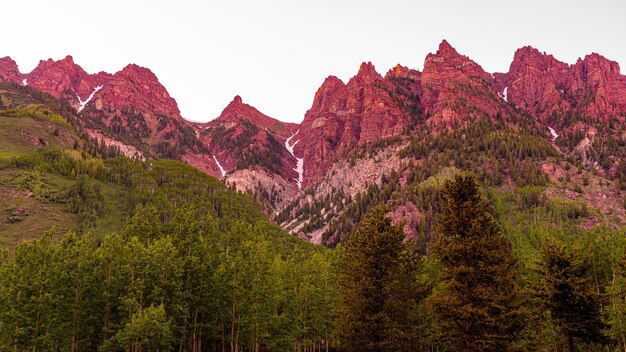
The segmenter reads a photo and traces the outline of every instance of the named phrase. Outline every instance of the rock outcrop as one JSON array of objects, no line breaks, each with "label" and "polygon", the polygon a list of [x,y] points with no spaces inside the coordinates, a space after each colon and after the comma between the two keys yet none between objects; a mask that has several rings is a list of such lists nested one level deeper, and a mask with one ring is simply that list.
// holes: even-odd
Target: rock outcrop
[{"label": "rock outcrop", "polygon": [[469,120],[476,119],[486,116],[491,117],[502,111],[507,111],[505,97],[499,97],[495,89],[494,78],[482,69],[482,67],[467,57],[458,53],[445,39],[440,45],[436,53],[428,54],[425,60],[424,69],[421,75],[421,82],[423,94],[421,100],[424,112],[430,116],[429,122],[436,127],[450,127],[461,124]]},{"label": "rock outcrop", "polygon": [[32,71],[24,76],[29,86],[46,92],[57,98],[61,98],[71,103],[77,110],[85,106],[82,103],[87,101],[97,87],[104,85],[111,79],[111,75],[107,73],[102,72],[95,74],[89,74],[73,61],[72,57],[68,55],[64,59],[56,61],[49,59],[45,61],[40,61],[37,67]]},{"label": "rock outcrop", "polygon": [[[352,146],[398,135],[406,131],[412,125],[412,117],[401,105],[401,99],[393,97],[395,85],[389,79],[381,77],[372,64],[368,62],[361,65],[357,74],[345,84],[335,76],[328,77],[316,93],[312,107],[307,112],[300,127],[302,141],[295,148],[295,154],[304,158],[304,186],[309,185],[324,176],[338,155]],[[415,77],[419,80],[419,73]]]},{"label": "rock outcrop", "polygon": [[528,110],[540,120],[544,120],[553,113],[561,114],[571,110],[590,116],[607,118],[626,112],[626,78],[620,74],[620,66],[615,62],[609,60],[598,54],[593,53],[571,65],[559,61],[552,56],[541,52],[534,48],[528,46],[517,50],[506,77],[505,85],[508,89],[508,98],[517,105]]},{"label": "rock outcrop", "polygon": [[[297,189],[296,185],[299,177],[297,166],[297,160],[287,148],[286,141],[297,132],[298,125],[291,123],[285,123],[267,116],[248,104],[243,103],[241,97],[236,96],[217,118],[207,123],[199,124],[196,128],[202,144],[206,146],[211,154],[218,172],[215,176],[219,178],[225,177],[228,182],[235,182],[242,187],[254,186],[252,190],[259,193],[266,193],[266,197],[273,198],[277,200],[283,196],[277,195],[289,188],[293,194]],[[253,174],[259,180],[263,179],[263,182],[242,181],[242,177]],[[235,172],[243,170],[258,170],[254,173],[247,173]],[[272,184],[270,175],[275,175],[276,184]],[[257,175],[266,175],[261,178]],[[289,187],[284,186],[290,183]]]},{"label": "rock outcrop", "polygon": [[9,82],[21,82],[22,78],[20,77],[22,76],[15,61],[9,57],[0,58],[0,81]]}]

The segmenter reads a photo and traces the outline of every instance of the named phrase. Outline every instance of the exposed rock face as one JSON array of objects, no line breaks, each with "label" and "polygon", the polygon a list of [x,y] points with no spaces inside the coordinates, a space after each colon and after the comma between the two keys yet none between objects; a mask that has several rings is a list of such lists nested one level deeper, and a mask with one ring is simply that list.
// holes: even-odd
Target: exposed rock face
[{"label": "exposed rock face", "polygon": [[0,81],[11,82],[20,82],[22,78],[17,65],[16,62],[9,57],[0,58]]},{"label": "exposed rock face", "polygon": [[573,66],[556,60],[552,55],[541,53],[536,49],[528,46],[516,51],[514,59],[506,76],[506,83],[509,99],[520,107],[527,108],[530,112],[541,120],[545,120],[553,112],[561,113],[572,109],[584,114],[597,117],[607,117],[626,112],[626,77],[620,75],[620,69],[617,63],[609,60],[598,54],[587,55],[583,60],[579,59]]},{"label": "exposed rock face", "polygon": [[134,110],[141,113],[150,118],[155,118],[160,115],[172,118],[182,119],[176,102],[159,82],[157,77],[148,69],[134,64],[130,64],[120,71],[113,75],[104,87],[98,92],[94,98],[94,105],[97,110],[101,110],[105,108],[113,110],[117,112]]},{"label": "exposed rock face", "polygon": [[75,64],[71,56],[67,56],[62,60],[56,61],[49,59],[46,61],[40,61],[37,67],[31,72],[24,76],[27,80],[28,85],[48,93],[58,98],[61,98],[70,101],[78,110],[82,101],[86,101],[95,89],[110,80],[111,75],[103,72],[91,75],[84,71],[79,65]]},{"label": "exposed rock face", "polygon": [[[399,101],[393,99],[390,93],[394,88],[394,84],[377,73],[372,63],[362,63],[358,73],[346,84],[334,76],[328,77],[317,91],[312,107],[306,114],[300,128],[303,140],[295,148],[296,155],[304,158],[304,186],[311,184],[326,174],[337,155],[354,145],[370,142],[397,135],[408,129],[412,121],[410,114],[399,105]],[[400,73],[408,77],[412,74],[419,80],[419,74],[400,70]]]},{"label": "exposed rock face", "polygon": [[286,139],[297,129],[297,124],[283,122],[267,116],[248,104],[244,104],[240,96],[235,96],[231,102],[223,111],[218,118],[207,123],[201,124],[201,127],[208,128],[218,125],[236,125],[240,128],[241,121],[245,120],[255,125],[267,130],[271,133]]},{"label": "exposed rock face", "polygon": [[[187,154],[191,155],[205,152],[194,130],[192,123],[182,118],[177,104],[154,74],[148,69],[131,63],[123,69],[108,78],[106,82],[94,88],[90,101],[81,113],[88,127],[93,130],[97,130],[127,144],[131,144],[142,150],[145,155],[169,158],[180,159]],[[201,170],[207,170],[206,166],[193,164]],[[189,160],[203,160],[196,158],[188,157]]]},{"label": "exposed rock face", "polygon": [[458,53],[445,39],[439,46],[438,51],[427,55],[421,77],[422,91],[423,89],[422,101],[424,112],[429,115],[431,124],[438,127],[449,127],[467,120],[479,118],[483,116],[494,116],[497,112],[506,110],[505,101],[498,96],[494,88],[493,78],[483,70],[481,66],[468,58]]},{"label": "exposed rock face", "polygon": [[[271,174],[275,174],[286,180],[290,180],[294,184],[298,177],[296,170],[296,160],[285,147],[285,141],[298,129],[296,124],[282,122],[265,115],[252,106],[243,103],[241,97],[236,96],[219,117],[205,124],[201,124],[196,128],[202,142],[227,174],[244,169],[264,169]],[[218,166],[219,177],[222,176]]]},{"label": "exposed rock face", "polygon": [[[284,123],[267,116],[236,97],[214,121],[202,124],[188,122],[182,118],[176,102],[150,70],[133,64],[112,75],[107,73],[89,74],[73,61],[71,55],[60,61],[44,60],[30,73],[21,75],[15,62],[8,57],[0,58],[0,80],[21,83],[25,78],[29,85],[73,104],[91,134],[125,146],[134,155],[179,158],[205,172],[261,194],[275,205],[299,191],[298,179],[303,175],[302,187],[312,186],[319,190],[330,170],[337,172],[338,165],[343,165],[357,147],[424,128],[436,133],[441,129],[450,129],[480,118],[500,116],[508,120],[526,109],[543,124],[556,128],[560,134],[566,129],[554,120],[553,113],[576,112],[589,117],[605,118],[626,113],[626,77],[620,74],[619,64],[592,53],[571,66],[528,46],[517,50],[508,72],[489,74],[477,63],[459,53],[444,39],[437,51],[426,56],[423,73],[398,65],[388,71],[383,78],[370,63],[362,63],[357,74],[346,83],[330,75],[317,91],[312,105],[301,124]],[[579,128],[573,125],[566,128],[587,131],[590,127],[579,121]],[[298,159],[303,159],[303,174],[299,172]],[[360,182],[358,177],[344,182]]]}]

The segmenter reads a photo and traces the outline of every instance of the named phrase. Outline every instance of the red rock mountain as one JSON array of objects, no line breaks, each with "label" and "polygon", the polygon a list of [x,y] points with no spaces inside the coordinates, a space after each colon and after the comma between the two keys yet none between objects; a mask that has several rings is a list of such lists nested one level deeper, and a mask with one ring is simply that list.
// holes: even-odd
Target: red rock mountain
[{"label": "red rock mountain", "polygon": [[0,58],[0,81],[10,82],[14,82],[16,83],[21,81],[21,74],[18,69],[16,62],[9,57]]},{"label": "red rock mountain", "polygon": [[98,86],[105,84],[111,77],[111,75],[103,72],[96,74],[89,74],[82,69],[79,65],[75,64],[71,56],[67,56],[62,60],[56,61],[49,59],[46,61],[40,61],[38,65],[33,71],[28,74],[24,75],[29,86],[46,92],[57,98],[62,98],[68,101],[79,110],[81,106],[81,102],[86,101]]},{"label": "red rock mountain", "polygon": [[[409,130],[413,122],[412,116],[402,105],[403,99],[394,93],[397,84],[391,79],[384,78],[377,72],[372,64],[368,62],[361,65],[357,74],[345,84],[335,76],[328,77],[316,93],[312,107],[307,112],[300,127],[301,142],[295,148],[296,156],[304,158],[304,186],[313,183],[325,174],[336,157],[352,146],[398,135]],[[416,85],[420,74],[413,71],[399,69],[398,75],[388,77],[406,77],[410,84]],[[411,92],[406,90],[405,95]],[[308,168],[307,165],[316,165]]]},{"label": "red rock mountain", "polygon": [[202,143],[207,146],[211,153],[220,164],[224,171],[229,173],[238,170],[256,167],[264,169],[270,173],[280,176],[286,180],[296,180],[298,176],[296,169],[296,160],[285,146],[285,142],[298,128],[297,124],[285,123],[267,116],[248,104],[243,103],[241,97],[236,96],[217,118],[209,122],[197,126]]},{"label": "red rock mountain", "polygon": [[505,76],[505,83],[510,101],[523,108],[527,109],[539,119],[544,120],[553,112],[562,113],[572,110],[590,116],[605,118],[626,113],[626,77],[620,74],[620,68],[618,63],[611,61],[596,53],[591,54],[571,65],[559,61],[552,56],[528,46],[516,51],[513,61],[508,72]]},{"label": "red rock mountain", "polygon": [[483,116],[493,116],[500,111],[506,111],[505,101],[499,97],[493,86],[493,78],[481,68],[482,67],[467,57],[458,53],[445,39],[440,45],[436,53],[428,54],[425,60],[424,67],[421,77],[421,82],[423,94],[421,99],[425,113],[430,116],[429,122],[435,126],[444,126],[448,127],[460,121],[479,118]]},{"label": "red rock mountain", "polygon": [[[114,74],[102,73],[88,74],[69,57],[58,61],[44,60],[29,74],[20,73],[14,61],[7,57],[0,59],[0,80],[21,83],[24,78],[30,86],[70,102],[83,118],[86,127],[94,134],[134,145],[148,156],[180,158],[217,177],[222,177],[222,169],[230,175],[238,174],[237,182],[243,182],[243,170],[256,170],[267,180],[275,178],[271,187],[298,188],[298,178],[303,177],[302,186],[313,185],[324,176],[335,162],[349,155],[355,147],[382,139],[409,133],[415,128],[430,128],[434,133],[443,128],[449,129],[476,119],[498,115],[511,119],[526,110],[544,124],[546,119],[558,119],[563,113],[574,112],[589,116],[606,118],[626,113],[626,77],[620,74],[619,64],[592,53],[571,66],[528,46],[518,50],[508,72],[488,74],[480,65],[458,52],[445,39],[435,52],[426,56],[423,73],[398,65],[387,72],[383,78],[370,63],[363,63],[357,74],[346,83],[330,75],[317,91],[312,105],[300,125],[280,122],[265,115],[236,97],[215,120],[204,124],[191,123],[182,118],[176,102],[149,69],[132,64]],[[303,176],[298,171],[298,159],[303,159]]]},{"label": "red rock mountain", "polygon": [[198,123],[194,125],[195,133],[203,150],[195,151],[189,150],[181,157],[185,162],[217,178],[222,179],[242,191],[252,191],[269,209],[275,209],[280,204],[290,199],[298,190],[299,173],[297,167],[297,160],[287,147],[287,142],[298,127],[296,124],[282,122],[267,116],[248,104],[243,103],[241,97],[236,96],[217,118],[207,123]]}]

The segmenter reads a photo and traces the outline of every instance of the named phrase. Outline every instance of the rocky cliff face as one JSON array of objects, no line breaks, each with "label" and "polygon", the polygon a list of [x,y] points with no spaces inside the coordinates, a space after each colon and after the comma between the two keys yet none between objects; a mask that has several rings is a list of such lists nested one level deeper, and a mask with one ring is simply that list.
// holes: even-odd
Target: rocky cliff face
[{"label": "rocky cliff face", "polygon": [[428,54],[425,60],[421,81],[423,94],[422,101],[424,112],[430,116],[429,123],[436,127],[450,127],[485,116],[491,117],[502,111],[507,111],[506,102],[506,97],[498,95],[495,89],[495,78],[483,70],[482,67],[467,57],[458,53],[445,39],[440,45],[436,53]]},{"label": "rocky cliff face", "polygon": [[77,110],[81,109],[97,87],[104,85],[111,77],[111,75],[103,72],[96,74],[89,74],[82,69],[79,65],[75,64],[71,56],[67,56],[63,60],[55,61],[51,59],[44,61],[40,61],[37,67],[31,72],[24,76],[28,85],[32,87],[46,92],[57,98],[61,98],[70,102]]},{"label": "rocky cliff face", "polygon": [[[179,158],[214,176],[236,184],[239,189],[250,189],[271,207],[278,208],[302,188],[319,189],[331,170],[339,175],[338,165],[385,139],[409,139],[419,131],[431,135],[468,125],[480,119],[500,117],[509,124],[526,112],[539,121],[535,123],[553,144],[556,132],[550,136],[546,126],[559,127],[559,133],[567,132],[563,116],[574,113],[594,119],[609,119],[626,114],[626,77],[620,74],[619,64],[594,53],[570,66],[531,47],[518,49],[508,72],[489,74],[480,65],[458,52],[444,39],[436,52],[426,56],[423,73],[397,64],[382,77],[371,63],[363,63],[355,76],[345,83],[335,76],[329,76],[317,91],[312,105],[299,125],[275,120],[235,97],[218,118],[203,124],[188,122],[182,118],[176,102],[149,69],[131,64],[115,74],[86,72],[69,56],[60,61],[44,60],[30,73],[22,74],[14,61],[7,57],[0,59],[0,80],[26,84],[72,103],[93,136],[105,136],[107,141],[135,146],[144,156]],[[607,133],[579,122],[575,122],[577,129],[598,134]],[[590,148],[596,137],[584,135],[584,140]],[[568,143],[575,145],[579,142],[569,135]]]},{"label": "rocky cliff face", "polygon": [[569,65],[559,61],[552,56],[528,46],[516,51],[514,59],[506,76],[504,87],[508,92],[509,99],[517,105],[528,110],[540,120],[544,120],[554,112],[561,114],[570,110],[586,115],[605,118],[626,112],[626,78],[620,74],[620,69],[618,64],[594,53],[578,60],[575,64]]},{"label": "rocky cliff face", "polygon": [[[394,97],[394,90],[397,84],[393,83],[392,78],[404,77],[410,80],[419,80],[419,74],[413,71],[399,69],[398,74],[384,78],[377,72],[371,63],[363,63],[356,75],[345,84],[334,76],[328,77],[316,93],[312,107],[306,114],[300,128],[302,140],[295,148],[296,155],[304,157],[304,186],[310,185],[325,175],[338,155],[355,145],[366,143],[401,134],[409,129],[412,123],[412,116],[402,105],[402,98]],[[316,165],[308,168],[307,165]]]},{"label": "rocky cliff face", "polygon": [[182,120],[176,101],[170,96],[164,86],[162,86],[157,77],[149,69],[133,64],[127,66],[120,71],[111,76],[109,81],[97,92],[93,99],[94,101],[93,105],[97,111],[105,109],[117,112],[128,111],[134,111],[142,114],[149,118],[148,124],[155,129],[157,116],[164,116],[177,119]]},{"label": "rocky cliff face", "polygon": [[0,58],[0,81],[9,82],[21,82],[22,78],[17,65],[16,62],[9,57]]}]

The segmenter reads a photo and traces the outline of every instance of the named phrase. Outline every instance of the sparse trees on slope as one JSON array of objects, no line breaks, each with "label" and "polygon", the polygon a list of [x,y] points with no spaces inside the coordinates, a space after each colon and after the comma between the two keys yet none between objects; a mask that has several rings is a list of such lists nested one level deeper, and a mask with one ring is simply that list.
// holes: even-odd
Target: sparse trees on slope
[{"label": "sparse trees on slope", "polygon": [[453,180],[447,181],[441,193],[442,197],[441,211],[438,224],[439,240],[433,244],[432,254],[442,265],[440,287],[429,299],[430,311],[441,321],[444,341],[454,351],[505,351],[522,328],[525,316],[516,282],[517,262],[513,255],[511,242],[503,237],[497,224],[487,211],[474,178],[470,175],[457,175]]}]

